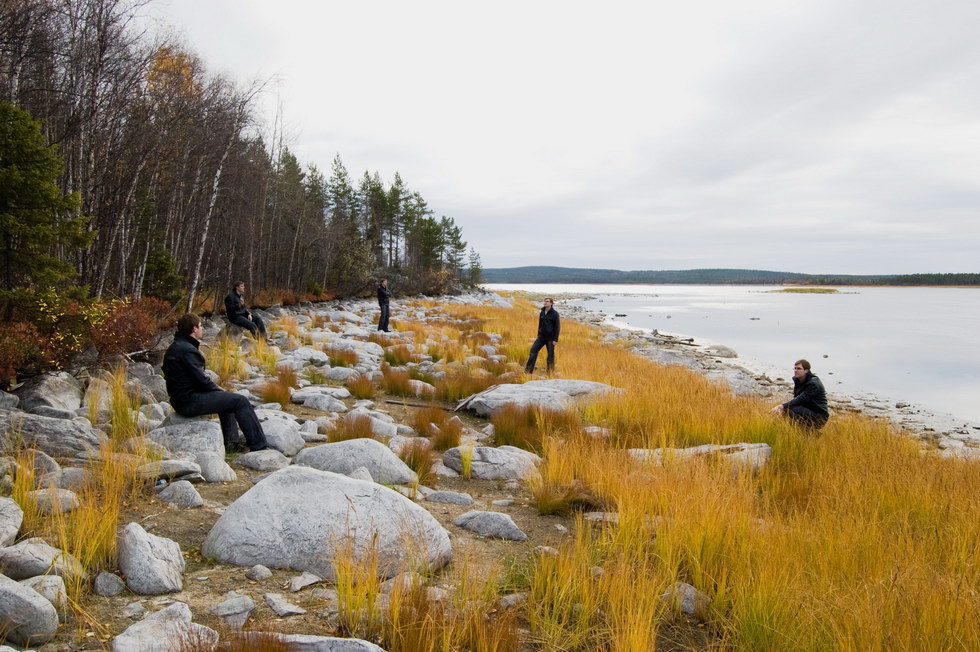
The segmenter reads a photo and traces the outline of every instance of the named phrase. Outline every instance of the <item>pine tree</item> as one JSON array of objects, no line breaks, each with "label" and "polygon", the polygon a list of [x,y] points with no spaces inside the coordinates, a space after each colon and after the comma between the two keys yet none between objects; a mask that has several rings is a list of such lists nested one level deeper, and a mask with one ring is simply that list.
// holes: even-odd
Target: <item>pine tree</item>
[{"label": "pine tree", "polygon": [[59,253],[62,248],[87,248],[96,235],[85,230],[88,218],[66,216],[78,206],[78,196],[64,194],[56,183],[62,172],[62,163],[56,147],[47,145],[41,131],[41,125],[25,111],[5,102],[0,104],[0,270],[5,291],[24,286],[49,286],[74,275],[75,271]]}]

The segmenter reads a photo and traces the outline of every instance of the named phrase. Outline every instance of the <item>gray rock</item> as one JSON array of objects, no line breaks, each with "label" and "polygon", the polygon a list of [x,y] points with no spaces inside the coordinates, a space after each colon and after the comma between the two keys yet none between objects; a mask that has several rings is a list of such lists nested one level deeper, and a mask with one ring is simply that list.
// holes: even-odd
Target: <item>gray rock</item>
[{"label": "gray rock", "polygon": [[603,393],[619,390],[611,386],[591,381],[577,380],[552,379],[531,381],[523,384],[505,384],[497,385],[469,397],[460,402],[457,409],[465,408],[485,417],[491,416],[505,405],[536,406],[553,410],[562,410],[572,403],[573,398],[588,397]]},{"label": "gray rock", "polygon": [[510,516],[506,514],[496,512],[474,511],[464,513],[452,521],[458,526],[476,533],[482,536],[517,541],[525,541],[528,537],[523,531],[519,529]]},{"label": "gray rock", "polygon": [[245,574],[248,579],[255,581],[261,581],[272,577],[272,571],[263,565],[257,564],[248,569]]},{"label": "gray rock", "polygon": [[383,648],[362,639],[344,638],[310,635],[292,634],[280,635],[280,640],[286,643],[290,652],[384,652]]},{"label": "gray rock", "polygon": [[81,406],[82,392],[82,387],[80,382],[68,373],[62,372],[52,372],[40,375],[28,381],[20,388],[16,392],[20,402],[19,407],[28,412],[32,412],[36,407],[47,406],[73,412]]},{"label": "gray rock", "polygon": [[62,577],[55,575],[43,575],[19,581],[21,584],[29,587],[36,591],[53,605],[58,613],[60,622],[65,622],[69,604],[65,583]]},{"label": "gray rock", "polygon": [[359,372],[355,369],[347,367],[331,367],[326,372],[326,376],[331,380],[344,382],[353,377],[359,375]]},{"label": "gray rock", "polygon": [[171,459],[147,463],[136,470],[136,477],[144,481],[154,482],[159,479],[171,480],[192,473],[201,473],[201,467],[195,462],[182,459]]},{"label": "gray rock", "polygon": [[289,584],[290,592],[297,592],[310,585],[324,581],[320,577],[308,572],[303,572],[301,575],[291,578]]},{"label": "gray rock", "polygon": [[347,406],[340,400],[331,396],[320,394],[309,395],[304,401],[303,405],[312,409],[327,412],[335,412],[342,413],[347,412]]},{"label": "gray rock", "polygon": [[268,419],[261,424],[269,446],[289,457],[296,455],[304,447],[305,442],[295,421],[286,421],[279,419]]},{"label": "gray rock", "polygon": [[194,508],[204,506],[204,501],[192,484],[186,481],[177,481],[167,486],[157,494],[160,499],[181,508]]},{"label": "gray rock", "polygon": [[7,641],[23,646],[40,645],[53,638],[57,631],[59,620],[58,614],[52,603],[32,588],[0,574],[0,622],[4,623],[4,637]]},{"label": "gray rock", "polygon": [[255,604],[253,600],[247,596],[241,595],[233,591],[229,591],[226,595],[224,601],[212,608],[212,612],[221,619],[232,629],[237,631],[242,629],[255,608]]},{"label": "gray rock", "polygon": [[219,482],[234,482],[237,478],[237,474],[228,464],[225,460],[224,453],[218,453],[210,451],[200,451],[193,454],[195,460],[200,467],[200,473],[206,481],[210,483]]},{"label": "gray rock", "polygon": [[73,421],[20,413],[0,413],[0,447],[4,451],[12,451],[18,443],[41,450],[54,457],[63,458],[76,458],[96,455],[99,448],[108,441],[104,434],[89,426]]},{"label": "gray rock", "polygon": [[163,446],[171,452],[212,452],[224,455],[224,444],[220,426],[217,422],[194,419],[152,430],[147,434],[147,438]]},{"label": "gray rock", "polygon": [[513,593],[501,597],[497,603],[500,609],[505,610],[513,608],[522,604],[527,601],[527,593]]},{"label": "gray rock", "polygon": [[49,545],[41,538],[28,538],[15,545],[0,549],[0,572],[14,580],[20,580],[44,574],[55,574],[70,580],[84,578],[85,572],[80,563],[70,554]]},{"label": "gray rock", "polygon": [[21,399],[16,395],[0,390],[0,409],[5,409],[7,410],[17,408]]},{"label": "gray rock", "polygon": [[339,546],[352,545],[355,554],[362,554],[375,545],[378,556],[378,572],[388,578],[410,561],[420,557],[432,569],[440,568],[452,558],[448,534],[428,512],[391,490],[380,485],[351,479],[341,475],[294,465],[270,474],[228,507],[208,535],[202,547],[202,555],[227,563],[242,565],[262,564],[271,567],[309,571],[327,580],[336,579],[332,561]]},{"label": "gray rock", "polygon": [[67,467],[45,475],[41,477],[40,485],[44,487],[52,487],[70,490],[77,493],[90,485],[93,480],[93,475],[88,469],[77,467]]},{"label": "gray rock", "polygon": [[290,465],[290,460],[278,450],[272,449],[250,452],[238,456],[235,461],[238,464],[247,468],[258,471],[275,471]]},{"label": "gray rock", "polygon": [[129,627],[112,641],[112,652],[171,652],[190,642],[194,642],[202,649],[211,649],[217,645],[219,637],[217,632],[204,626],[193,623],[190,608],[184,602],[176,602],[148,616]]},{"label": "gray rock", "polygon": [[697,457],[714,455],[729,464],[735,472],[745,471],[757,472],[767,464],[772,454],[772,449],[768,444],[760,443],[739,443],[727,445],[720,445],[708,444],[682,449],[629,449],[628,453],[636,460],[653,464],[659,466],[669,462],[678,462]]},{"label": "gray rock", "polygon": [[77,416],[75,412],[48,406],[41,405],[34,408],[31,413],[42,416],[59,419],[66,419],[71,420]]},{"label": "gray rock", "polygon": [[346,475],[363,466],[367,469],[376,482],[386,484],[409,484],[417,481],[417,475],[387,447],[376,440],[362,438],[333,443],[307,448],[300,452],[294,460],[294,464],[313,467],[317,469]]},{"label": "gray rock", "polygon": [[286,600],[281,594],[273,593],[265,593],[264,598],[268,605],[278,617],[286,617],[294,615],[301,615],[306,613],[306,610]]},{"label": "gray rock", "polygon": [[437,491],[426,496],[426,500],[431,502],[444,503],[466,506],[473,504],[473,498],[467,493],[463,493],[448,491]]},{"label": "gray rock", "polygon": [[29,499],[33,500],[41,514],[46,515],[65,513],[72,511],[78,507],[80,502],[76,494],[70,490],[54,488],[47,488],[34,491],[28,492]]},{"label": "gray rock", "polygon": [[149,534],[138,523],[129,523],[124,529],[119,541],[117,554],[119,570],[125,575],[128,588],[138,595],[155,595],[176,592],[182,590],[182,574],[185,568],[185,563],[178,544],[172,540]]},{"label": "gray rock", "polygon": [[701,618],[705,615],[706,610],[712,601],[708,596],[691,585],[683,582],[676,582],[661,595],[661,599],[670,604],[684,614]]},{"label": "gray rock", "polygon": [[93,592],[97,595],[105,597],[111,597],[121,594],[125,588],[125,583],[120,577],[112,573],[102,571],[96,576],[93,586]]},{"label": "gray rock", "polygon": [[10,498],[0,497],[0,548],[4,548],[10,545],[15,540],[18,533],[23,522],[23,512],[18,503]]},{"label": "gray rock", "polygon": [[[532,453],[511,447],[475,447],[472,454],[471,477],[479,479],[494,480],[522,479],[534,471],[536,465],[541,459]],[[456,447],[446,451],[443,455],[443,463],[448,467],[459,473],[463,473],[463,447]]]},{"label": "gray rock", "polygon": [[145,607],[139,602],[133,602],[128,604],[121,610],[120,614],[122,617],[132,619],[143,618],[146,613]]}]

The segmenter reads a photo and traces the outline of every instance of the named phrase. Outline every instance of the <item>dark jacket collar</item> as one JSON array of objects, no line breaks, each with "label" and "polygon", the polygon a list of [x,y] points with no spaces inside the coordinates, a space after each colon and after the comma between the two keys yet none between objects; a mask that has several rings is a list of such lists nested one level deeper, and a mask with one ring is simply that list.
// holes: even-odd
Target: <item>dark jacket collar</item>
[{"label": "dark jacket collar", "polygon": [[191,343],[195,348],[199,348],[200,342],[192,336],[177,332],[174,337],[174,341],[182,341]]}]

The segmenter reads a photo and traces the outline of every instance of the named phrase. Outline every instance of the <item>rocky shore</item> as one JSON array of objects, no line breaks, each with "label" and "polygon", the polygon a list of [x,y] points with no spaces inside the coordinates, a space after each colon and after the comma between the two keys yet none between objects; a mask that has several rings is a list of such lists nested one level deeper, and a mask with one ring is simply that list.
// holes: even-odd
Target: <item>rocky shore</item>
[{"label": "rocky shore", "polygon": [[[555,297],[562,316],[594,325],[604,331],[606,340],[624,340],[636,353],[661,364],[679,364],[713,379],[727,383],[735,394],[758,395],[777,404],[792,395],[792,379],[771,377],[738,356],[737,352],[726,346],[700,344],[691,336],[651,332],[647,329],[622,329],[611,324],[608,315],[569,304],[571,300],[585,297],[566,295]],[[893,403],[872,394],[851,396],[829,393],[828,397],[831,410],[839,412],[855,411],[877,419],[886,419],[909,435],[921,439],[926,446],[939,448],[942,455],[980,457],[980,424],[949,415],[937,413],[906,402]]]}]

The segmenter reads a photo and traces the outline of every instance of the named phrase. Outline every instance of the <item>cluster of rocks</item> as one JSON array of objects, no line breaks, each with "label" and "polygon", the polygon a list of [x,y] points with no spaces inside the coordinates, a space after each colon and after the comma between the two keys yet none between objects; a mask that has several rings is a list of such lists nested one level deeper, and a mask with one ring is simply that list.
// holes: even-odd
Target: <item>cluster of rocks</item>
[{"label": "cluster of rocks", "polygon": [[[148,434],[126,443],[134,453],[149,448],[157,461],[140,465],[138,475],[158,490],[157,497],[175,509],[206,508],[221,514],[200,545],[203,557],[248,568],[248,576],[256,581],[268,576],[270,567],[303,573],[290,581],[292,590],[335,579],[337,550],[348,549],[356,557],[375,551],[379,577],[393,579],[409,567],[436,571],[453,559],[452,536],[428,510],[439,505],[474,506],[468,493],[436,490],[417,484],[418,476],[396,453],[419,438],[412,427],[402,424],[370,400],[354,400],[346,388],[301,380],[290,401],[321,414],[305,420],[259,398],[258,387],[269,379],[254,368],[236,390],[253,401],[271,449],[237,456],[235,465],[256,473],[253,487],[227,505],[205,502],[195,485],[235,481],[238,473],[225,461],[224,443],[217,420],[180,418],[169,406],[162,377],[149,363],[131,363],[127,369],[123,389],[142,404],[128,416]],[[136,521],[124,525],[119,537],[117,572],[84,579],[82,566],[67,553],[35,538],[15,542],[23,516],[15,502],[0,498],[0,618],[12,624],[6,639],[19,644],[37,644],[53,638],[66,608],[64,577],[91,582],[97,595],[112,596],[127,590],[139,596],[161,596],[184,590],[185,555],[177,542],[151,533]],[[78,503],[74,491],[92,480],[84,466],[98,456],[112,429],[112,375],[97,371],[82,379],[63,372],[38,377],[12,394],[0,394],[0,443],[7,452],[28,449],[38,487],[35,498],[45,511],[70,511]],[[366,338],[374,333],[371,303],[350,301],[300,306],[298,310],[276,308],[260,314],[271,322],[287,314],[300,327],[299,339],[279,330],[273,337],[280,364],[342,382],[357,374],[378,381],[387,349]],[[491,446],[492,426],[477,430],[463,426],[462,443],[434,460],[432,471],[439,476],[492,480],[514,489],[542,462],[537,455],[512,446]],[[553,378],[520,384],[503,383],[465,399],[459,407],[487,417],[508,403],[562,409],[574,400],[617,389],[598,383]],[[162,650],[174,640],[218,641],[218,633],[193,621],[189,606],[180,601],[163,601],[162,607],[113,639],[113,650]],[[744,444],[702,451],[630,451],[635,459],[656,462],[710,453],[723,455],[739,470],[758,470],[768,459],[768,446]],[[452,520],[453,525],[481,536],[520,542],[529,538],[506,512],[471,509]],[[488,332],[467,360],[443,364],[421,355],[404,366],[437,379],[461,364],[472,370],[507,360],[498,351],[499,336]],[[211,609],[233,629],[240,629],[256,607],[251,597],[231,592]],[[352,413],[370,421],[372,437],[327,443],[326,433]],[[440,310],[403,306],[393,302],[393,320],[447,320]],[[353,642],[357,647],[330,647],[337,638],[292,636],[289,640],[316,650],[379,649],[367,642]],[[265,593],[265,604],[281,618],[304,611],[279,594]],[[356,364],[333,365],[324,349],[352,351]],[[13,458],[1,458],[0,472],[8,489],[18,468]],[[504,302],[498,295],[474,295],[456,301]],[[389,333],[391,346],[414,340],[414,334]],[[129,616],[140,617],[144,609],[139,601],[126,607]],[[204,338],[217,336],[224,324],[211,322]],[[420,397],[435,389],[416,380]],[[590,434],[603,437],[602,429],[592,428]]]}]

